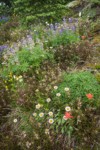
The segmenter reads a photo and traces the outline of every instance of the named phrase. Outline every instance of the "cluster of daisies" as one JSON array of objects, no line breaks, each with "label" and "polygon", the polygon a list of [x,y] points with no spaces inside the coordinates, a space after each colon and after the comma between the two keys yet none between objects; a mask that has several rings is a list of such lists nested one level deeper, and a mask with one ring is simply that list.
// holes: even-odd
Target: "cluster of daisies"
[{"label": "cluster of daisies", "polygon": [[[63,89],[67,92],[69,92],[71,90],[67,87],[66,87]],[[61,93],[56,93],[56,96],[59,97],[61,96]],[[58,88],[58,86],[54,86],[54,90],[57,90]]]},{"label": "cluster of daisies", "polygon": [[[71,113],[70,114],[71,108],[68,106],[65,107],[66,113],[63,118],[63,119],[67,120],[68,118],[72,118]],[[53,124],[54,122],[54,118],[53,120],[54,116],[54,115],[52,111],[49,111],[51,112],[47,112],[49,113],[47,114],[49,118],[48,121],[49,124]],[[44,115],[44,112],[40,112],[38,115],[35,111],[32,115],[35,117],[40,117],[40,118],[44,117],[45,113]],[[38,110],[42,108],[43,106],[43,105],[38,103],[38,105],[37,103],[35,107],[36,109],[37,110]],[[63,89],[67,92],[69,92],[70,89],[67,87],[66,87]],[[52,102],[51,101],[51,98],[47,98],[46,101],[48,103]],[[61,93],[56,93],[56,96],[59,97],[61,96]],[[58,86],[54,86],[54,90],[57,90],[58,88]]]},{"label": "cluster of daisies", "polygon": [[[49,118],[50,117],[48,121],[51,125],[54,121],[53,116],[53,112],[51,111],[49,112],[48,113]],[[43,107],[43,105],[38,103],[35,107],[37,109],[41,109],[39,108]],[[44,117],[45,114],[42,112],[40,112],[39,115],[40,118]],[[35,117],[37,116],[37,113],[35,113],[31,114]],[[45,101],[50,102],[52,100],[49,98]]]},{"label": "cluster of daisies", "polygon": [[[47,123],[48,122],[49,124],[53,124],[54,122],[54,115],[53,111],[48,111],[50,112],[45,113],[42,111],[41,110],[41,109],[43,106],[44,105],[39,103],[35,105],[35,107],[36,111],[32,113],[32,116],[35,118],[44,118],[46,115],[48,119]],[[65,109],[64,107],[65,111],[65,112],[63,116],[63,119],[66,120],[74,118],[74,116],[72,114],[72,110],[70,106],[66,105]],[[93,99],[93,94],[89,93],[88,92],[85,96],[90,100]],[[67,87],[65,87],[64,90],[66,92],[70,95],[70,89]],[[50,103],[52,101],[51,98],[47,98],[45,102]],[[45,129],[45,134],[49,134],[50,133],[49,130],[51,129]],[[56,93],[56,96],[59,97],[61,96],[61,93]],[[15,123],[19,122],[18,121],[16,118],[12,121]],[[58,86],[54,86],[54,90],[57,90],[58,88]],[[19,76],[18,79],[21,79],[23,77]]]}]

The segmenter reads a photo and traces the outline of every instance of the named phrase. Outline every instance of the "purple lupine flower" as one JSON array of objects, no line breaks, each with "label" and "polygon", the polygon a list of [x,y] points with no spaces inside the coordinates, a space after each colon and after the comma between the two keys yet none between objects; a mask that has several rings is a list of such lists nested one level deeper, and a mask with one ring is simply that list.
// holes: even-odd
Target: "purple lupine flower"
[{"label": "purple lupine flower", "polygon": [[55,29],[56,31],[58,27],[58,23],[55,23],[54,27]]},{"label": "purple lupine flower", "polygon": [[10,50],[13,54],[14,53],[14,49],[12,48],[10,48]]},{"label": "purple lupine flower", "polygon": [[50,24],[50,29],[53,30],[54,30],[54,25],[52,24]]},{"label": "purple lupine flower", "polygon": [[75,22],[78,22],[78,20],[79,19],[75,18]]},{"label": "purple lupine flower", "polygon": [[76,26],[73,25],[71,28],[72,31],[76,31]]},{"label": "purple lupine flower", "polygon": [[7,45],[1,45],[0,48],[0,52],[5,51],[3,50],[7,49]]},{"label": "purple lupine flower", "polygon": [[3,16],[1,16],[0,19],[0,21],[5,21],[5,22],[9,20],[9,17]]},{"label": "purple lupine flower", "polygon": [[71,19],[70,17],[68,20],[69,23],[72,23],[73,21],[72,17]]},{"label": "purple lupine flower", "polygon": [[64,30],[62,27],[59,31],[60,35],[61,34],[65,31]]}]

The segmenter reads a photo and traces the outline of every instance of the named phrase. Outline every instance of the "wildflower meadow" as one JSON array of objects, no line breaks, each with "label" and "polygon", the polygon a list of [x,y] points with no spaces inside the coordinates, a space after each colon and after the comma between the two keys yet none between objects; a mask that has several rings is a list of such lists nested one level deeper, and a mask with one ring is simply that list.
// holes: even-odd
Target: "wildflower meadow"
[{"label": "wildflower meadow", "polygon": [[[48,0],[43,2],[38,1],[14,0],[10,0],[6,1],[0,1],[0,150],[68,150],[100,150],[100,48],[99,42],[100,36],[98,27],[99,25],[99,13],[98,9],[100,5],[99,1],[93,0],[89,1],[84,0],[76,5],[77,0],[73,1],[60,0],[56,1]],[[93,13],[91,16],[91,9],[93,9]],[[71,5],[75,2],[75,6]]]}]

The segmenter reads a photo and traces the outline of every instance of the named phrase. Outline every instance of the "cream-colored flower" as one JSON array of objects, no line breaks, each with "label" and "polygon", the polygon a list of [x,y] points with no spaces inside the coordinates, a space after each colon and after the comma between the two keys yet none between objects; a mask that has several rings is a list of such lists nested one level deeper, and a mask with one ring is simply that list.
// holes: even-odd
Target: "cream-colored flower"
[{"label": "cream-colored flower", "polygon": [[68,106],[66,106],[65,109],[67,111],[71,111],[71,108]]},{"label": "cream-colored flower", "polygon": [[28,140],[26,143],[26,147],[29,148],[30,148],[31,144]]},{"label": "cream-colored flower", "polygon": [[53,47],[50,47],[51,50]]},{"label": "cream-colored flower", "polygon": [[35,113],[31,114],[35,117],[37,116],[37,113]]},{"label": "cream-colored flower", "polygon": [[39,104],[38,104],[36,105],[36,109],[38,109],[42,106]]},{"label": "cream-colored flower", "polygon": [[49,114],[48,112],[49,116],[53,116],[53,112],[49,112]]},{"label": "cream-colored flower", "polygon": [[41,150],[41,146],[39,146],[38,145],[37,150]]},{"label": "cream-colored flower", "polygon": [[39,139],[39,135],[36,133],[34,133],[35,138],[38,139]]},{"label": "cream-colored flower", "polygon": [[57,93],[56,96],[59,97],[62,95],[59,93]]},{"label": "cream-colored flower", "polygon": [[17,80],[19,80],[19,77],[14,78]]},{"label": "cream-colored flower", "polygon": [[52,99],[48,98],[45,100],[49,103],[51,100]]},{"label": "cream-colored flower", "polygon": [[80,13],[79,11],[79,17],[83,16],[82,15],[81,11]]},{"label": "cream-colored flower", "polygon": [[25,138],[27,135],[25,131],[23,131],[22,134],[23,137]]},{"label": "cream-colored flower", "polygon": [[49,129],[45,129],[45,134],[49,134]]},{"label": "cream-colored flower", "polygon": [[21,79],[23,77],[21,75],[17,78]]},{"label": "cream-colored flower", "polygon": [[58,86],[54,86],[54,89],[57,90],[58,88]]},{"label": "cream-colored flower", "polygon": [[13,121],[14,123],[18,123],[16,122],[19,120],[15,119]]},{"label": "cream-colored flower", "polygon": [[20,77],[19,82],[23,82],[23,79],[21,78]]},{"label": "cream-colored flower", "polygon": [[67,93],[69,90],[69,88],[65,87],[64,89]]},{"label": "cream-colored flower", "polygon": [[16,76],[14,74],[13,78],[16,79]]},{"label": "cream-colored flower", "polygon": [[40,114],[39,112],[39,116],[42,117],[44,116],[44,113],[41,112]]},{"label": "cream-colored flower", "polygon": [[51,124],[53,124],[54,121],[51,117],[48,122]]},{"label": "cream-colored flower", "polygon": [[37,92],[39,92],[39,89],[34,90]]}]

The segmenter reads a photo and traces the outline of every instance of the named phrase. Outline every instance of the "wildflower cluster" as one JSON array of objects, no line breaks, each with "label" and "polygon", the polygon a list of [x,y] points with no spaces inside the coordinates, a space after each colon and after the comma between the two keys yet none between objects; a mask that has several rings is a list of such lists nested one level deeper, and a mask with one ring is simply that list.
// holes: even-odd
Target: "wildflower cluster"
[{"label": "wildflower cluster", "polygon": [[[94,97],[95,99],[95,94],[93,90],[93,86],[91,89],[91,93],[89,93],[87,92],[89,91],[84,89],[84,95],[81,94],[81,89],[80,89],[76,92],[80,93],[80,98],[75,91],[75,94],[73,98],[73,89],[75,85],[73,86],[73,83],[71,87],[71,83],[72,81],[75,84],[74,78],[73,81],[72,80],[70,75],[69,78],[71,81],[69,84],[67,80],[66,80],[58,85],[54,85],[53,90],[51,93],[51,98],[44,99],[40,102],[43,102],[41,103],[36,104],[35,108],[36,108],[32,114],[35,120],[43,125],[45,129],[44,132],[46,134],[50,134],[50,133],[52,130],[53,127],[58,133],[58,129],[59,127],[59,132],[66,134],[67,135],[70,131],[72,135],[72,131],[75,126],[76,122],[77,119],[77,123],[81,122],[83,114],[85,115],[85,112],[84,105],[87,109],[86,102],[92,107],[93,104],[95,108],[95,102]],[[88,75],[88,73],[83,73],[84,75]],[[78,86],[78,79],[77,81],[76,80]],[[90,78],[89,80],[88,78],[88,84],[89,82]],[[79,82],[79,88],[80,86],[81,82],[80,84]],[[68,86],[64,86],[67,84],[68,84]],[[97,87],[97,91],[99,90]],[[91,99],[91,104],[90,102]],[[81,110],[82,112],[79,111]]]},{"label": "wildflower cluster", "polygon": [[[87,140],[91,145],[92,137],[97,140],[99,128],[98,127],[98,114],[100,105],[99,101],[100,91],[100,86],[96,80],[93,74],[88,71],[77,71],[65,73],[67,68],[72,65],[74,66],[76,62],[80,63],[82,61],[84,62],[90,55],[90,49],[92,52],[92,46],[89,40],[88,42],[83,34],[80,39],[78,29],[78,19],[69,18],[67,21],[64,17],[62,24],[54,23],[56,24],[50,24],[46,23],[46,27],[38,30],[38,25],[33,31],[29,31],[23,36],[16,41],[18,35],[15,31],[11,33],[11,38],[15,37],[15,42],[10,43],[6,47],[6,44],[0,46],[0,53],[2,53],[1,65],[0,72],[0,94],[2,107],[10,103],[11,111],[9,112],[7,126],[1,127],[0,129],[7,128],[11,127],[11,137],[16,136],[18,143],[21,147],[21,149],[54,149],[55,145],[54,141],[57,141],[58,146],[58,150],[60,145],[62,145],[61,149],[66,149],[67,144],[69,150],[72,145],[76,145],[77,150],[77,143],[85,143],[85,145]],[[62,138],[66,144],[66,146],[63,146]],[[97,130],[94,133],[94,127],[97,126]],[[50,146],[45,147],[46,143]],[[3,115],[3,108],[1,112]]]}]

